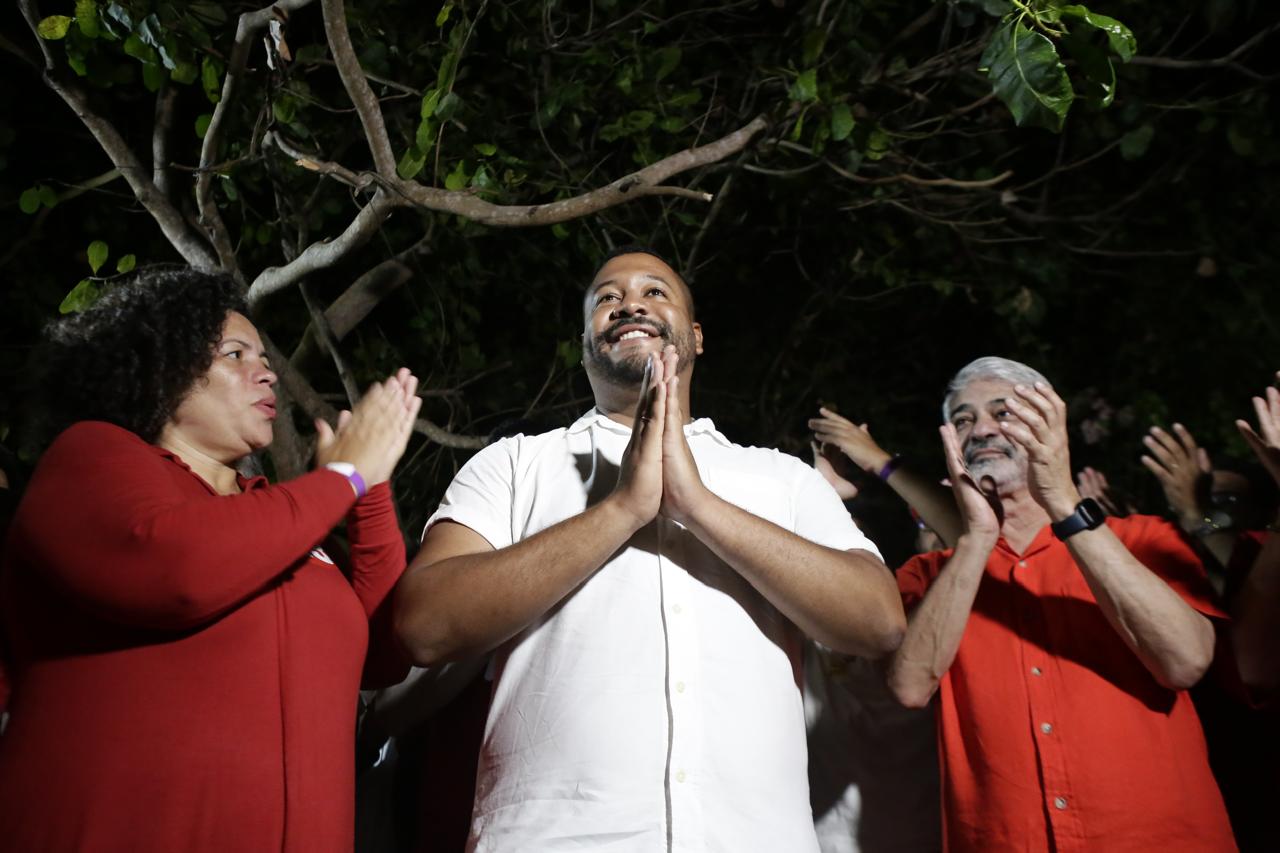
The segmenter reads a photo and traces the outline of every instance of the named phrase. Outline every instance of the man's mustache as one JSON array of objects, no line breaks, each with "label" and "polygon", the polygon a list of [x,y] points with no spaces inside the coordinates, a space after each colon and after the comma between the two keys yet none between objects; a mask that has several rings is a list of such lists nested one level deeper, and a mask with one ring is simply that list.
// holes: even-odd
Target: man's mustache
[{"label": "man's mustache", "polygon": [[994,439],[987,439],[983,440],[973,439],[964,449],[964,460],[967,467],[977,461],[976,456],[979,452],[995,450],[1009,458],[1014,458],[1014,450],[1012,446]]},{"label": "man's mustache", "polygon": [[663,340],[669,340],[669,328],[664,324],[655,321],[644,319],[623,319],[617,321],[600,333],[595,336],[596,343],[614,341],[619,329],[625,326],[641,326],[654,330]]}]

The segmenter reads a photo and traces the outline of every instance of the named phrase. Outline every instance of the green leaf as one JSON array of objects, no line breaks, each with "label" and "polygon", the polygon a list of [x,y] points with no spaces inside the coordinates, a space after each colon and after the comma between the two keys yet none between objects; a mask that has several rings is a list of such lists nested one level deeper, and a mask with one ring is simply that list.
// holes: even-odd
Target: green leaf
[{"label": "green leaf", "polygon": [[1083,23],[1105,33],[1111,50],[1126,63],[1136,53],[1137,47],[1135,37],[1129,28],[1116,19],[1093,12],[1083,5],[1068,5],[1060,8],[1061,19]]},{"label": "green leaf", "polygon": [[136,256],[133,254],[127,254],[118,259],[116,266],[117,272],[122,274],[130,272],[136,267]]},{"label": "green leaf", "polygon": [[53,15],[45,18],[38,23],[37,28],[38,35],[42,38],[48,40],[58,40],[64,38],[72,21],[71,17],[63,15]]},{"label": "green leaf", "polygon": [[420,110],[420,118],[426,119],[434,116],[441,94],[439,89],[433,88],[424,95]]},{"label": "green leaf", "polygon": [[827,39],[827,31],[823,29],[816,29],[807,33],[803,41],[802,54],[802,61],[804,66],[813,66],[821,55]]},{"label": "green leaf", "polygon": [[174,82],[186,85],[193,83],[199,75],[199,69],[193,63],[183,60],[179,60],[172,72],[171,77]]},{"label": "green leaf", "polygon": [[1145,154],[1149,147],[1154,135],[1154,127],[1150,124],[1145,124],[1125,134],[1120,141],[1119,148],[1122,158],[1128,161],[1136,160]]},{"label": "green leaf", "polygon": [[613,142],[620,138],[645,131],[653,124],[655,117],[653,112],[645,110],[631,111],[614,122],[603,127],[600,132],[601,139],[607,142]]},{"label": "green leaf", "polygon": [[443,5],[435,20],[435,24],[437,28],[442,28],[447,21],[454,7],[454,3],[448,2]]},{"label": "green leaf", "polygon": [[397,173],[402,179],[409,180],[414,178],[420,173],[426,162],[426,154],[415,145],[407,149],[400,159],[397,165]]},{"label": "green leaf", "polygon": [[41,204],[46,208],[52,209],[59,202],[56,192],[48,185],[41,184],[35,187]]},{"label": "green leaf", "polygon": [[415,133],[415,139],[414,146],[424,153],[429,152],[434,145],[435,141],[435,123],[429,118],[424,118],[419,124]]},{"label": "green leaf", "polygon": [[221,63],[210,57],[205,57],[201,64],[201,72],[202,86],[209,101],[214,104],[219,103],[221,96],[221,85],[222,67]]},{"label": "green leaf", "polygon": [[452,91],[443,96],[434,111],[435,115],[442,123],[448,121],[455,115],[462,104],[462,98]]},{"label": "green leaf", "polygon": [[19,207],[22,213],[30,215],[37,212],[41,205],[40,195],[38,187],[31,187],[26,190],[20,195],[19,202]]},{"label": "green leaf", "polygon": [[677,68],[679,64],[682,54],[682,50],[678,47],[671,46],[658,51],[659,63],[655,75],[655,82],[660,82]]},{"label": "green leaf", "polygon": [[1075,61],[1084,78],[1083,82],[1077,91],[1082,96],[1099,107],[1107,107],[1114,101],[1116,87],[1115,69],[1109,54],[1098,40],[1077,32],[1068,34],[1060,40],[1060,44]]},{"label": "green leaf", "polygon": [[143,74],[142,72],[144,86],[151,92],[157,92],[164,83],[166,76],[166,72],[160,65],[152,63],[143,63]]},{"label": "green leaf", "polygon": [[566,369],[571,369],[581,362],[582,356],[581,341],[571,340],[560,340],[557,345],[557,353],[561,361],[562,366]]},{"label": "green leaf", "polygon": [[94,240],[89,245],[87,251],[88,262],[93,273],[96,274],[106,260],[109,254],[109,248],[106,242],[99,240]]},{"label": "green leaf", "polygon": [[234,202],[238,201],[238,190],[234,181],[230,176],[225,174],[219,176],[221,179],[220,186],[224,194],[229,201]]},{"label": "green leaf", "polygon": [[789,89],[789,96],[794,100],[803,103],[817,100],[818,94],[816,75],[816,69],[811,68],[799,74]]},{"label": "green leaf", "polygon": [[1015,19],[997,29],[982,57],[979,70],[987,74],[994,92],[1009,108],[1018,126],[1040,126],[1056,132],[1060,131],[1074,96],[1066,71],[1052,42],[1042,34],[1032,31]]},{"label": "green leaf", "polygon": [[680,110],[695,105],[701,101],[701,92],[698,90],[688,90],[672,97],[666,101],[667,108],[674,110]]},{"label": "green leaf", "polygon": [[199,115],[195,121],[195,130],[197,137],[203,139],[206,134],[212,119],[212,114],[207,113]]},{"label": "green leaf", "polygon": [[91,39],[97,38],[100,31],[96,0],[76,0],[75,7],[75,20],[82,35]]},{"label": "green leaf", "polygon": [[842,141],[849,137],[855,127],[855,121],[848,105],[840,102],[833,107],[830,118],[831,138],[835,141]]},{"label": "green leaf", "polygon": [[445,181],[445,186],[447,190],[456,191],[464,189],[468,185],[469,176],[466,170],[466,166],[465,161],[459,161],[452,172],[447,175]]},{"label": "green leaf", "polygon": [[483,156],[492,156],[498,151],[497,146],[491,143],[476,143],[473,147],[477,152]]},{"label": "green leaf", "polygon": [[59,314],[65,314],[79,312],[91,306],[97,299],[99,295],[99,288],[94,282],[87,278],[82,280],[68,293],[59,306]]},{"label": "green leaf", "polygon": [[551,228],[553,235],[558,239],[565,239],[570,236],[570,232],[567,226],[562,223],[555,223]]},{"label": "green leaf", "polygon": [[155,62],[157,58],[156,53],[154,48],[148,45],[136,34],[131,33],[125,40],[123,47],[124,52],[128,55],[143,62]]},{"label": "green leaf", "polygon": [[276,98],[272,105],[273,115],[276,121],[285,124],[292,122],[296,116],[297,103],[294,99],[284,96]]}]

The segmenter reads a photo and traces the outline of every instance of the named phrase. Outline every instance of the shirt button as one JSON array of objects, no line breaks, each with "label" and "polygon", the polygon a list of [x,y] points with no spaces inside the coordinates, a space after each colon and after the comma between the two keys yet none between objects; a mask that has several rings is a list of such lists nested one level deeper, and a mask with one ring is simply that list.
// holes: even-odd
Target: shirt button
[{"label": "shirt button", "polygon": [[1017,563],[1020,568],[1024,568],[1027,566],[1027,562],[1025,560],[1021,560]]},{"label": "shirt button", "polygon": [[675,778],[677,782],[683,783],[686,779],[686,775],[684,770],[677,771]]},{"label": "shirt button", "polygon": [[1041,731],[1045,734],[1050,734],[1053,730],[1053,726],[1049,723],[1045,722],[1040,725]]},{"label": "shirt button", "polygon": [[683,609],[681,605],[677,603],[678,604],[673,604],[672,608],[672,612],[677,615],[681,613]]},{"label": "shirt button", "polygon": [[679,681],[681,682],[677,682],[675,686],[678,693],[683,693],[685,690],[685,685],[683,681]]},{"label": "shirt button", "polygon": [[1067,806],[1067,800],[1062,797],[1055,797],[1053,801],[1054,807],[1059,810],[1065,810]]},{"label": "shirt button", "polygon": [[1033,666],[1030,670],[1031,674],[1038,677],[1042,675],[1042,671],[1039,667]]}]

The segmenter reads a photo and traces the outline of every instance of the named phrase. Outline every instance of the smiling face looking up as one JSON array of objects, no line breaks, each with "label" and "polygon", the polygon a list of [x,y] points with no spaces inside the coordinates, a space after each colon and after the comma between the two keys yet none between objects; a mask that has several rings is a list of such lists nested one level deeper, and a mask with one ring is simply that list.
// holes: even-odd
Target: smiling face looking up
[{"label": "smiling face looking up", "polygon": [[1024,451],[1002,434],[1000,423],[1013,417],[1007,407],[1006,400],[1015,397],[1013,382],[992,378],[973,379],[951,397],[950,421],[956,430],[965,464],[976,481],[990,476],[1002,494],[1025,487],[1027,479],[1027,459]]},{"label": "smiling face looking up", "polygon": [[621,386],[636,386],[642,381],[646,362],[650,354],[660,354],[666,345],[674,345],[679,359],[678,372],[685,376],[703,349],[701,327],[693,318],[693,301],[687,286],[673,269],[656,256],[637,252],[614,256],[601,267],[585,294],[584,365],[593,384],[598,380]]}]

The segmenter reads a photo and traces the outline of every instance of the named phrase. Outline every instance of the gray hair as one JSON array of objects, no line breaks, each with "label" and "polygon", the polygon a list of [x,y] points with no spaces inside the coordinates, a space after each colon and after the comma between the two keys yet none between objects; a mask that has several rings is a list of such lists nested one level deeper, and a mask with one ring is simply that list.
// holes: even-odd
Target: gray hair
[{"label": "gray hair", "polygon": [[1037,382],[1050,384],[1044,375],[1025,364],[997,356],[989,356],[976,359],[965,366],[954,376],[948,385],[942,406],[944,422],[950,422],[952,404],[955,396],[973,381],[981,379],[992,379],[1030,386]]}]

